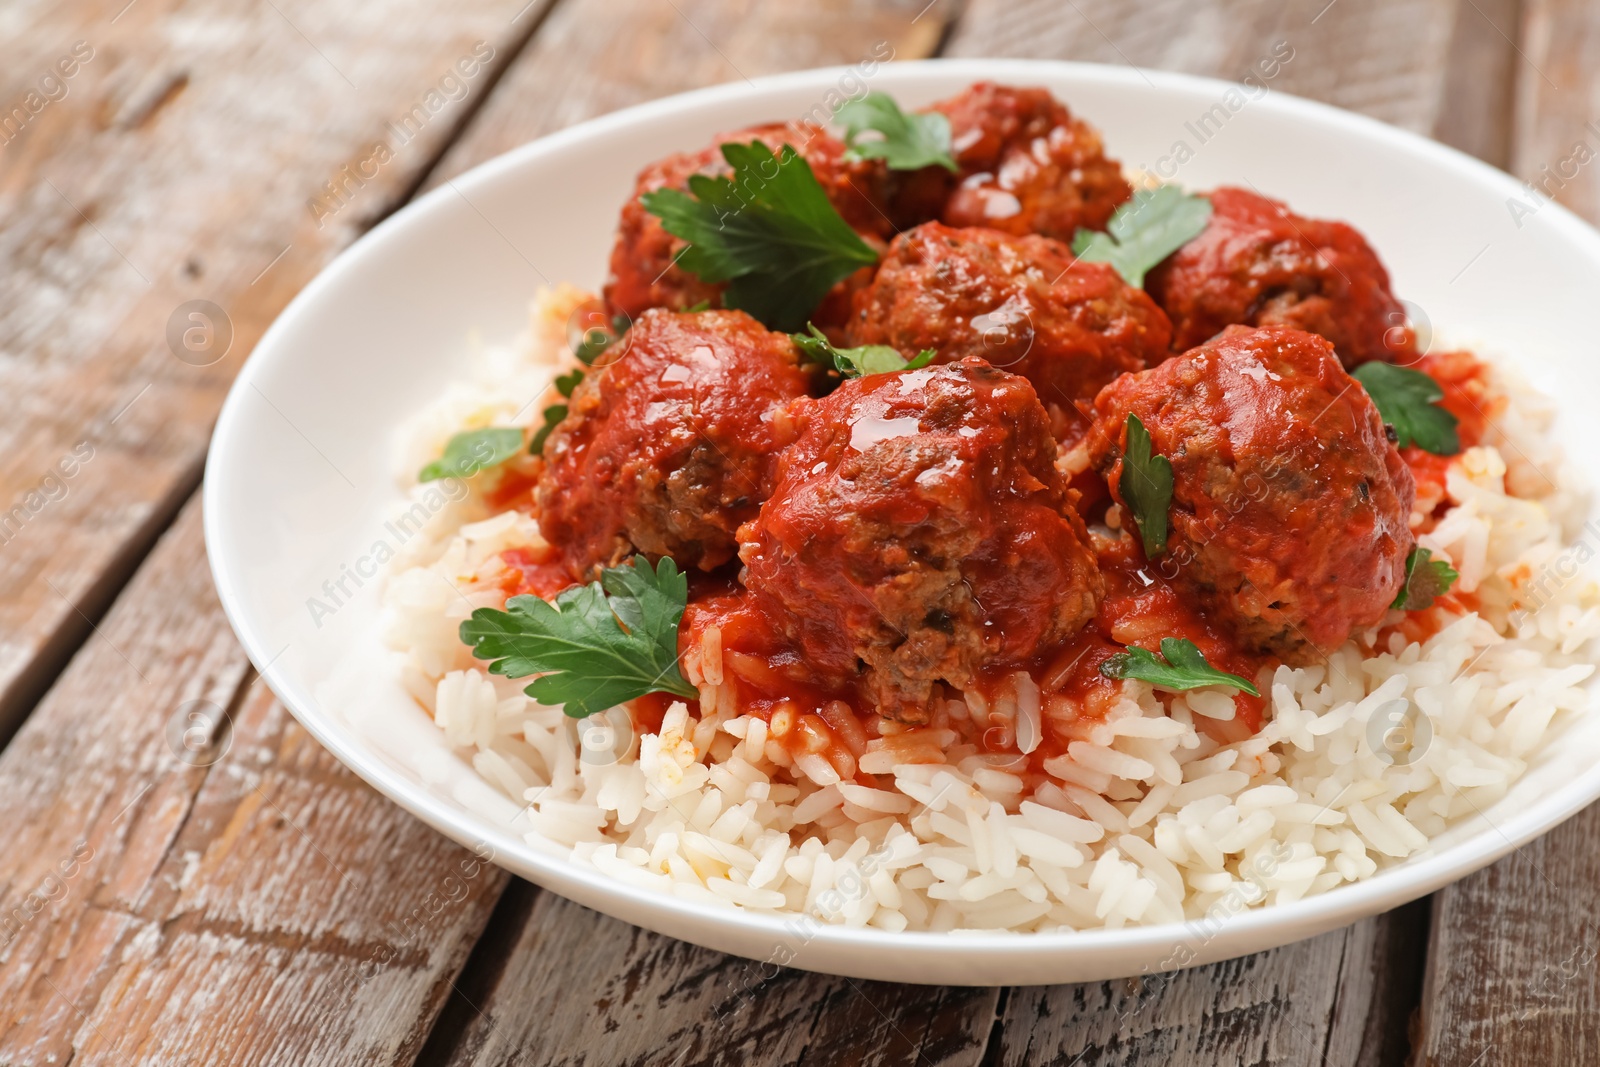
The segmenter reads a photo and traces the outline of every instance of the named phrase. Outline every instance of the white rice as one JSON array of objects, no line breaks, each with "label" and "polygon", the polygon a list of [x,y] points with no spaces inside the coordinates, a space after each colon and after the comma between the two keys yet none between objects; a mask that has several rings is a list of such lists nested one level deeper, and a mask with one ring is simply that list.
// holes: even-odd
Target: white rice
[{"label": "white rice", "polygon": [[[988,702],[974,692],[943,704],[928,725],[873,737],[841,756],[794,755],[774,737],[800,727],[782,711],[768,721],[737,714],[714,627],[684,661],[685,674],[701,691],[699,720],[675,702],[658,732],[634,737],[622,708],[580,725],[524,696],[521,682],[487,675],[457,638],[457,626],[475,606],[500,604],[503,550],[541,544],[536,521],[513,511],[495,516],[474,491],[406,546],[386,587],[388,641],[409,653],[405,684],[484,779],[525,804],[530,841],[567,847],[574,858],[626,883],[712,904],[890,930],[1049,930],[1103,928],[1200,918],[1213,909],[1282,903],[1362,879],[1428,848],[1431,838],[1502,798],[1552,731],[1584,709],[1600,624],[1600,585],[1582,563],[1595,553],[1590,529],[1574,547],[1586,505],[1550,440],[1551,406],[1496,370],[1509,404],[1484,441],[1450,465],[1447,513],[1419,543],[1450,558],[1481,611],[1450,620],[1420,645],[1371,631],[1312,668],[1280,667],[1256,681],[1271,699],[1266,725],[1250,739],[1222,746],[1196,727],[1196,718],[1228,722],[1235,707],[1227,692],[1200,690],[1170,698],[1170,714],[1145,683],[1127,682],[1104,721],[1074,721],[1070,702],[1050,699],[1027,674],[1014,675]],[[568,358],[559,327],[583,295],[568,289],[539,297],[528,342],[518,353],[492,353],[474,380],[460,385],[409,426],[401,462],[415,471],[460,428],[536,421],[544,404],[528,402]],[[962,739],[980,721],[1008,731],[1024,754],[1054,735],[1067,749],[1029,775],[1019,759],[986,753]],[[854,783],[855,770],[881,776],[879,789]]]}]

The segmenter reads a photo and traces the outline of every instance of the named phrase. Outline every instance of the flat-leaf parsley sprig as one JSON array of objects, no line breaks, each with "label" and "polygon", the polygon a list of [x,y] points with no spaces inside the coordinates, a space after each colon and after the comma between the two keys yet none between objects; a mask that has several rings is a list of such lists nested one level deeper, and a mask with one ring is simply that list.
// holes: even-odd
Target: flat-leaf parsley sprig
[{"label": "flat-leaf parsley sprig", "polygon": [[688,179],[688,191],[665,187],[642,195],[644,208],[659,217],[665,230],[689,244],[678,257],[678,266],[710,283],[729,283],[721,298],[724,307],[745,310],[771,329],[787,332],[798,329],[830,289],[858,269],[877,262],[877,254],[836,211],[805,160],[790,145],[783,145],[779,156],[760,142],[723,144],[720,150],[733,171],[732,178],[695,174]]},{"label": "flat-leaf parsley sprig", "polygon": [[[569,405],[565,401],[547,406],[543,413],[544,423],[532,438],[528,450],[531,454],[538,454],[542,452],[545,441],[556,426],[565,419],[569,411]],[[584,379],[585,371],[576,368],[565,374],[556,377],[552,383],[563,401],[569,400],[577,386]]]},{"label": "flat-leaf parsley sprig", "polygon": [[820,329],[808,322],[809,333],[795,333],[790,336],[808,359],[825,367],[831,367],[847,378],[852,378],[896,371],[919,369],[928,365],[937,353],[934,349],[924,349],[908,360],[895,348],[884,345],[869,345],[852,348],[838,348],[831,343]]},{"label": "flat-leaf parsley sprig", "polygon": [[[903,111],[892,97],[880,91],[871,91],[861,98],[849,101],[840,107],[834,118],[845,128],[846,158],[854,160],[882,159],[891,170],[915,170],[936,164],[956,173],[958,167],[952,153],[951,127],[948,118],[940,112],[910,113]],[[868,132],[878,133],[878,138],[862,137]]]},{"label": "flat-leaf parsley sprig", "polygon": [[1432,550],[1415,546],[1408,555],[1405,566],[1405,580],[1390,608],[1410,611],[1421,610],[1431,607],[1436,598],[1448,592],[1460,575],[1447,559],[1432,559]]},{"label": "flat-leaf parsley sprig", "polygon": [[480,607],[460,626],[460,637],[478,659],[490,661],[489,672],[511,678],[539,675],[524,691],[547,706],[563,705],[566,715],[580,719],[652,692],[664,692],[691,699],[699,695],[677,668],[677,633],[687,601],[687,578],[668,557],[653,568],[642,555],[628,563],[602,571],[601,580],[564,589],[552,603],[530,594],[509,598],[504,611]]},{"label": "flat-leaf parsley sprig", "polygon": [[451,477],[467,478],[504,462],[523,450],[524,432],[520,427],[489,427],[455,434],[447,443],[440,458],[424,466],[418,474],[418,482],[428,482]]},{"label": "flat-leaf parsley sprig", "polygon": [[1256,686],[1245,678],[1211,667],[1197,646],[1187,639],[1167,637],[1160,642],[1161,657],[1144,648],[1133,646],[1107,659],[1099,669],[1104,676],[1118,680],[1130,678],[1145,681],[1159,688],[1181,691],[1215,685],[1232,687],[1254,696],[1261,695]]},{"label": "flat-leaf parsley sprig", "polygon": [[1079,228],[1072,242],[1073,251],[1081,260],[1110,263],[1130,286],[1142,287],[1147,272],[1204,230],[1212,214],[1212,204],[1205,198],[1184,193],[1178,186],[1164,185],[1136,191],[1132,199],[1117,208],[1110,219],[1105,233]]},{"label": "flat-leaf parsley sprig", "polygon": [[1378,409],[1381,418],[1395,429],[1397,445],[1401,447],[1414,444],[1425,451],[1440,455],[1454,455],[1461,451],[1457,417],[1437,403],[1444,398],[1443,388],[1425,372],[1372,360],[1356,368],[1351,374],[1365,389]]},{"label": "flat-leaf parsley sprig", "polygon": [[1118,486],[1121,497],[1134,517],[1146,557],[1152,559],[1166,550],[1168,535],[1168,512],[1172,497],[1174,478],[1170,460],[1153,452],[1152,440],[1145,426],[1137,416],[1130,413],[1126,420],[1124,455]]}]

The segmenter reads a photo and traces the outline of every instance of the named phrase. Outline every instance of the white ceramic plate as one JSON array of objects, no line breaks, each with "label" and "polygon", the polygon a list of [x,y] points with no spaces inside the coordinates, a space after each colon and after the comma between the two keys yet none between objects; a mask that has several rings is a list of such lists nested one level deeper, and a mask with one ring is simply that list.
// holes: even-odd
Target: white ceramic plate
[{"label": "white ceramic plate", "polygon": [[[1551,828],[1600,796],[1600,714],[1591,714],[1558,734],[1506,799],[1397,868],[1317,897],[1237,915],[1208,930],[1192,924],[1066,934],[955,936],[822,927],[664,898],[618,883],[524,839],[512,822],[519,808],[476,777],[394,680],[394,663],[377,650],[378,583],[371,579],[332,617],[315,624],[306,603],[385,538],[385,509],[400,497],[390,450],[396,427],[458,375],[476,345],[513,339],[537,285],[564,280],[599,287],[617,214],[641,166],[671,151],[699,147],[720,130],[808,113],[853,74],[840,67],[711,88],[605,116],[520,148],[421,198],[358,242],[303,291],[259,342],[224,405],[211,448],[204,493],[207,545],[220,598],[251,659],[308,731],[368,782],[445,835],[492,851],[498,863],[557,893],[631,923],[719,950],[847,976],[926,983],[1021,984],[1101,979],[1150,971],[1184,945],[1195,964],[1245,954],[1321,933],[1437,890]],[[1587,406],[1600,392],[1591,303],[1600,286],[1600,234],[1553,203],[1517,221],[1507,202],[1532,200],[1513,179],[1458,152],[1365,118],[1272,92],[1250,100],[1234,85],[1186,76],[1066,63],[974,60],[889,64],[869,80],[911,107],[948,95],[977,79],[1047,86],[1103,131],[1111,155],[1201,191],[1223,183],[1253,186],[1309,215],[1349,220],[1367,234],[1391,268],[1396,289],[1437,326],[1516,355],[1527,376],[1562,403],[1561,438],[1575,454],[1600,453],[1600,428]],[[1167,163],[1181,141],[1193,154],[1174,175]],[[1219,103],[1229,118],[1197,125]],[[500,817],[477,815],[469,804],[488,804]]]}]

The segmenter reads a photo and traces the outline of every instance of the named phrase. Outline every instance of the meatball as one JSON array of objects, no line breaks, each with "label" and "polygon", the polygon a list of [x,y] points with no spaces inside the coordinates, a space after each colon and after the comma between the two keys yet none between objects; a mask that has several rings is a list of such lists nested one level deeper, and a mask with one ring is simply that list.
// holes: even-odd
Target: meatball
[{"label": "meatball", "polygon": [[1064,244],[1038,236],[1015,236],[984,228],[955,229],[929,222],[894,239],[871,286],[857,294],[848,330],[852,344],[887,344],[909,356],[930,347],[951,361],[974,355],[1030,379],[1044,404],[1061,407],[1079,434],[1087,420],[1078,415],[1077,401],[1086,408],[1100,389],[1120,374],[1158,363],[1168,356],[1172,329],[1165,315],[1144,291],[1128,286],[1111,265],[1077,261]]},{"label": "meatball", "polygon": [[1405,562],[1414,542],[1409,527],[1415,484],[1367,393],[1344,372],[1327,340],[1295,329],[1233,326],[1211,341],[1146,372],[1120,378],[1096,399],[1097,423],[1088,440],[1092,461],[1105,473],[1120,504],[1127,415],[1137,415],[1150,434],[1153,451],[1169,459],[1174,473],[1166,554],[1153,561],[1158,571],[1193,596],[1208,614],[1231,626],[1246,647],[1302,665],[1343,644],[1353,632],[1380,622],[1404,582]]},{"label": "meatball", "polygon": [[792,439],[786,407],[814,386],[814,371],[801,365],[796,347],[786,335],[770,332],[742,311],[675,313],[657,309],[644,313],[625,337],[575,389],[566,419],[551,433],[543,449],[544,466],[534,492],[542,534],[560,553],[574,579],[585,580],[636,551],[709,570],[733,559],[738,526],[752,518],[771,489],[774,455]]},{"label": "meatball", "polygon": [[885,207],[886,168],[880,160],[848,161],[843,142],[810,123],[769,124],[721,135],[712,146],[697,152],[673,154],[645,168],[638,177],[634,195],[623,207],[603,295],[610,312],[635,317],[648,308],[663,307],[681,310],[708,301],[715,304],[724,286],[705,282],[674,264],[686,243],[666,231],[658,218],[643,207],[641,195],[664,187],[685,188],[691,175],[728,176],[731,172],[720,151],[720,144],[763,142],[776,153],[787,143],[802,155],[838,213],[869,242],[885,240],[893,232]]},{"label": "meatball", "polygon": [[1103,229],[1114,210],[1132,195],[1118,163],[1106,157],[1098,130],[1073,116],[1047,89],[1010,87],[982,81],[927,110],[941,112],[950,120],[953,154],[960,170],[956,175],[941,167],[926,168],[903,179],[892,202],[897,220],[906,226],[936,218],[952,226],[985,226],[1016,234],[1037,233],[1069,241],[1079,227]]},{"label": "meatball", "polygon": [[742,580],[756,602],[813,668],[837,684],[859,681],[861,692],[885,716],[907,722],[927,721],[937,682],[967,689],[982,667],[1026,663],[1076,632],[1092,617],[1104,587],[1083,526],[1055,469],[1056,448],[1045,413],[1028,381],[970,357],[956,364],[849,379],[828,397],[795,406],[804,427],[797,442],[780,456],[774,493],[739,534]]},{"label": "meatball", "polygon": [[1330,340],[1348,369],[1372,360],[1408,358],[1414,342],[1402,306],[1391,292],[1388,274],[1378,257],[1359,232],[1344,223],[1310,219],[1295,215],[1283,204],[1238,188],[1221,188],[1208,195],[1214,210],[1206,228],[1149,274],[1146,287],[1166,312],[1176,329],[1175,346],[1181,350],[1205,342],[1229,324],[1288,326],[1318,334]]}]

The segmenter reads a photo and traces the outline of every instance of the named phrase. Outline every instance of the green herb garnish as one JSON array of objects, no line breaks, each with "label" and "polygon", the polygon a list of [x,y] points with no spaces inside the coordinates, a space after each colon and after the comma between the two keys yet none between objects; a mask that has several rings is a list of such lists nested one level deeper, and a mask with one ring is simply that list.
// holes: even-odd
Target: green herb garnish
[{"label": "green herb garnish", "polygon": [[684,313],[698,313],[707,311],[711,309],[711,301],[708,299],[703,299],[695,304],[684,309]]},{"label": "green herb garnish", "polygon": [[1246,678],[1211,667],[1195,644],[1187,639],[1168,637],[1160,642],[1161,656],[1141,647],[1131,646],[1103,662],[1099,670],[1105,677],[1118,680],[1132,678],[1169,690],[1186,690],[1215,685],[1228,686],[1255,696],[1260,696],[1258,689]]},{"label": "green herb garnish", "polygon": [[1456,416],[1437,404],[1445,395],[1437,382],[1424,372],[1377,361],[1371,361],[1356,368],[1351,375],[1363,385],[1376,406],[1382,419],[1394,428],[1399,447],[1414,444],[1428,452],[1440,455],[1453,455],[1461,451]]},{"label": "green herb garnish", "polygon": [[531,594],[509,598],[504,611],[480,607],[460,626],[460,638],[479,660],[490,660],[489,672],[511,678],[540,674],[524,691],[547,706],[563,705],[566,715],[579,719],[655,691],[693,699],[698,691],[684,679],[677,666],[677,634],[687,599],[687,580],[669,557],[653,568],[643,556],[634,556],[630,563],[604,570],[599,581],[562,590],[553,604]]},{"label": "green herb garnish", "polygon": [[1120,495],[1135,519],[1146,557],[1151,559],[1165,551],[1168,538],[1168,515],[1173,489],[1173,471],[1170,461],[1161,455],[1153,453],[1150,435],[1139,418],[1131,413],[1127,416],[1122,470],[1118,485]]},{"label": "green herb garnish", "polygon": [[1436,598],[1448,592],[1460,575],[1447,560],[1433,560],[1431,550],[1415,546],[1406,559],[1404,584],[1392,603],[1391,608],[1411,611],[1422,610],[1431,606]]},{"label": "green herb garnish", "polygon": [[[859,99],[848,101],[838,109],[836,120],[845,128],[846,158],[854,160],[882,159],[891,170],[915,170],[932,165],[939,165],[953,172],[958,170],[951,148],[951,128],[948,118],[939,112],[909,113],[903,111],[892,97],[880,91],[872,91]],[[870,131],[879,134],[879,138],[862,138],[862,134]]]},{"label": "green herb garnish", "polygon": [[603,326],[592,326],[582,332],[581,339],[573,347],[574,356],[586,366],[590,365],[625,333],[631,324],[625,315],[617,315],[612,318],[609,329]]},{"label": "green herb garnish", "polygon": [[723,143],[720,150],[734,172],[731,178],[695,174],[688,179],[688,191],[664,187],[642,195],[641,203],[661,220],[666,231],[689,243],[678,259],[679,266],[709,283],[729,283],[721,299],[725,307],[745,310],[773,330],[796,331],[832,287],[859,268],[877,262],[877,255],[835,210],[805,160],[786,144],[778,157],[761,141],[748,144]]},{"label": "green herb garnish", "polygon": [[807,322],[808,333],[791,333],[791,338],[807,357],[816,363],[832,367],[848,378],[898,371],[919,369],[928,365],[937,353],[934,349],[924,349],[907,361],[896,348],[883,345],[869,345],[852,348],[836,348],[816,326]]},{"label": "green herb garnish", "polygon": [[450,477],[467,478],[503,462],[520,452],[523,446],[524,431],[517,427],[492,427],[455,434],[447,443],[441,457],[422,468],[418,475],[418,481],[423,483]]},{"label": "green herb garnish", "polygon": [[1142,287],[1147,272],[1205,229],[1212,212],[1212,205],[1207,198],[1186,194],[1177,186],[1163,185],[1155,188],[1139,190],[1112,214],[1105,233],[1079,228],[1072,242],[1073,251],[1081,260],[1110,263],[1130,286]]},{"label": "green herb garnish", "polygon": [[[548,406],[543,412],[544,424],[534,435],[527,450],[532,454],[538,454],[542,452],[545,441],[556,426],[565,419],[569,411],[569,405],[562,402]],[[576,387],[584,378],[584,370],[574,369],[568,373],[555,378],[553,384],[561,397],[570,399]]]}]

